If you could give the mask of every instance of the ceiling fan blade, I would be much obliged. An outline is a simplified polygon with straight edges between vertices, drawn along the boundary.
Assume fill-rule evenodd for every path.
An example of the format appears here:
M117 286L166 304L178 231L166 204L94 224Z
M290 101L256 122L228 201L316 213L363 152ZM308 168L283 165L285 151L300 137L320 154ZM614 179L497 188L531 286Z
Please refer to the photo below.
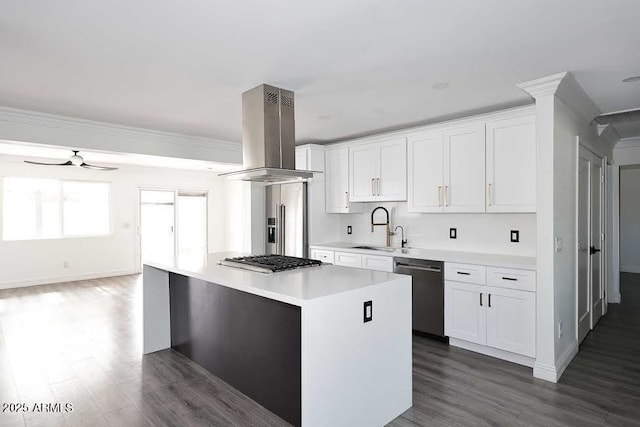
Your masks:
M109 171L116 170L119 168L109 167L96 166L85 163L82 163L80 166L85 168L94 170L98 170Z
M68 162L58 164L56 163L46 163L31 161L26 160L23 162L30 164L40 165L53 166L71 166L72 164L72 162L70 161L66 161Z

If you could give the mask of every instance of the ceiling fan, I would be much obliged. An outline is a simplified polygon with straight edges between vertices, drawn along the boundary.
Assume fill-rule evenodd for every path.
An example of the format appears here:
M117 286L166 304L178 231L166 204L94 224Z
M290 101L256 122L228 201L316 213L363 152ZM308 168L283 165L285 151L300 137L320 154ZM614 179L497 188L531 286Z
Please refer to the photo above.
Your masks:
M26 163L38 165L57 166L72 166L81 167L94 170L103 170L105 171L116 170L119 168L110 167L106 167L91 165L84 162L84 158L78 154L80 152L73 149L73 154L67 162L63 163L45 163L25 160L24 162Z

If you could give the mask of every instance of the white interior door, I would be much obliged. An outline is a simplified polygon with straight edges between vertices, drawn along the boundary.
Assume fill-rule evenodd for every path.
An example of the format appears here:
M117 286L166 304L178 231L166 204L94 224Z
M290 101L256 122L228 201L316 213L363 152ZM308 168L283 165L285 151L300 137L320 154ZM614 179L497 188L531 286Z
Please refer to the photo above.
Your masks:
M580 344L591 328L591 306L590 283L590 258L589 254L590 238L589 226L590 220L590 153L585 150L581 147L578 163L578 196L577 221L578 227L577 234L578 238L577 247L577 262L578 266L577 277L577 303L578 325L578 338Z
M140 224L141 260L162 261L173 259L175 252L175 191L141 190L140 195Z
M596 325L603 313L603 276L602 235L602 189L603 185L602 172L602 159L594 157L591 162L590 180L591 184L590 211L591 209L590 240L591 292L592 314L591 329Z

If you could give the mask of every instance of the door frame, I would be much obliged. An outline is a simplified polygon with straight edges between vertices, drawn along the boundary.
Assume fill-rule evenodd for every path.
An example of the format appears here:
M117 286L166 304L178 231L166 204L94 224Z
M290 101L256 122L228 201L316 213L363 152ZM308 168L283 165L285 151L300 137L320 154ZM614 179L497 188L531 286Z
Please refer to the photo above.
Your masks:
M161 191L172 192L174 195L174 256L178 254L179 231L177 226L178 222L178 195L181 193L203 193L205 196L205 248L207 255L209 252L209 192L207 189L196 188L188 189L180 188L178 189L174 188L160 187L142 186L136 188L136 219L137 221L134 236L134 264L138 273L142 273L141 244L141 191Z

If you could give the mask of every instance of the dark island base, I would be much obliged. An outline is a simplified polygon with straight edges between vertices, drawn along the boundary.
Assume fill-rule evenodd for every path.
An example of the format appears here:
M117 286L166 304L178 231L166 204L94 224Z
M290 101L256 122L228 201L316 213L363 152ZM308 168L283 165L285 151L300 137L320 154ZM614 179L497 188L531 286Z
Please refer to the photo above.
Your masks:
M292 424L301 425L301 311L299 307L276 301L201 280L170 272L169 283L170 291L171 347L192 360Z

